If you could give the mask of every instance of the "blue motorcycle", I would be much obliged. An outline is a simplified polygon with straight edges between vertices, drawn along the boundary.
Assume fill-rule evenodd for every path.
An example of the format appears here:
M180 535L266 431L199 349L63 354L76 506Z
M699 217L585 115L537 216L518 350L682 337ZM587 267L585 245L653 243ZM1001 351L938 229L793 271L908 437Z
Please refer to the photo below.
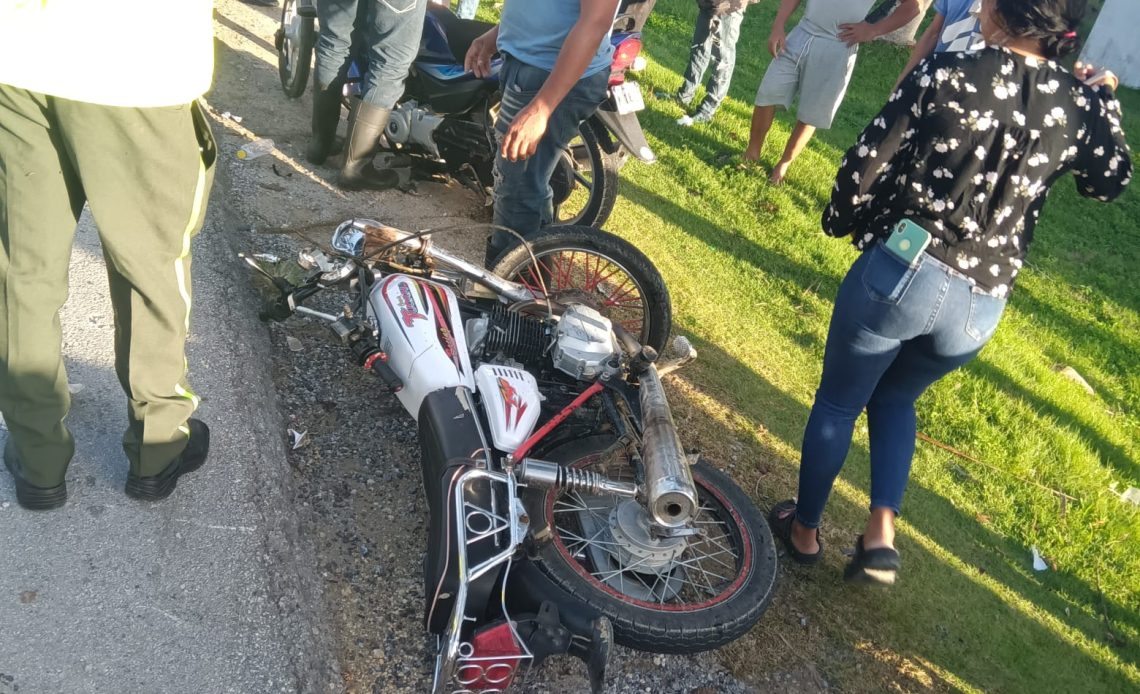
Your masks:
M491 27L488 23L458 18L449 8L430 5L418 55L410 71L403 98L393 110L380 149L409 155L418 172L455 178L491 199L495 150L494 126L501 96L498 79L501 59L492 61L492 75L483 80L464 70L464 58L472 41ZM550 182L554 193L555 223L601 227L609 217L617 197L618 171L630 155L651 164L656 158L643 133L636 113L645 107L639 84L627 78L627 73L643 64L640 28L652 0L639 3L640 12L623 12L616 18L611 39L615 49L607 98L592 117L584 122L577 137L570 143ZM281 83L286 95L296 99L306 90L317 34L315 0L285 0L276 40ZM346 101L359 93L363 62L359 57L351 67L345 89Z

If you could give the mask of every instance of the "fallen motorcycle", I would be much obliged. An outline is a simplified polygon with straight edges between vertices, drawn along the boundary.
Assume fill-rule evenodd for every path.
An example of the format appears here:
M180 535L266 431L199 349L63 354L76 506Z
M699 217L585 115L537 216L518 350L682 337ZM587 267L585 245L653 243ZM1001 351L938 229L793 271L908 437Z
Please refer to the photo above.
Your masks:
M402 98L390 115L383 141L386 152L408 154L419 172L453 177L490 199L495 153L494 125L500 103L498 72L503 61L497 57L491 62L492 74L483 80L464 70L464 57L472 41L493 25L459 18L447 8L432 5L427 12L419 52L411 68ZM614 47L607 98L570 143L551 177L556 224L603 226L616 203L619 171L630 154L647 163L657 161L636 116L645 106L639 85L626 75L638 60L642 45L638 20L624 13L616 18L610 41ZM286 0L282 9L281 25L275 36L281 85L287 95L296 98L305 91L317 35L315 0ZM346 98L359 94L363 60L357 59L352 62L344 90Z
M296 313L326 321L358 365L378 376L378 386L394 395L418 423L423 481L429 516L424 575L426 628L439 638L433 692L501 692L522 681L548 655L570 653L585 661L594 692L601 689L612 643L660 653L690 653L719 647L741 636L761 617L774 593L777 558L772 536L762 515L730 477L684 450L662 384L662 376L697 357L687 340L678 337L662 359L671 326L670 300L662 279L648 259L624 240L588 227L562 227L546 231L505 253L489 272L440 249L426 232L412 234L357 218L337 227L328 250L305 250L295 262L254 255L242 256L270 290L263 317L281 321ZM336 315L304 306L304 301L330 288L349 293L348 305Z

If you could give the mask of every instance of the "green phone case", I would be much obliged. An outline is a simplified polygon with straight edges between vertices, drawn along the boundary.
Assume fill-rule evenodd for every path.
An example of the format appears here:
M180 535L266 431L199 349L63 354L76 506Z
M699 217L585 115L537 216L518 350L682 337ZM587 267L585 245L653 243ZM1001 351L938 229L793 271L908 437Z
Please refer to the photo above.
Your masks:
M910 219L903 219L898 222L884 244L885 248L897 257L909 265L914 265L931 241L930 233Z

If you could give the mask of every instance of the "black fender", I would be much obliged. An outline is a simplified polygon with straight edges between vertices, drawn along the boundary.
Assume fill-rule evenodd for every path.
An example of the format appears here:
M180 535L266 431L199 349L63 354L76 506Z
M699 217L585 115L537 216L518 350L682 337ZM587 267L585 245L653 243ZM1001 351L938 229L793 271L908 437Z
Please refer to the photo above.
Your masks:
M618 114L611 96L598 109L589 121L594 128L608 153L612 154L618 151L619 145L639 160L650 164L655 163L657 159L645 136L636 113Z
M483 507L491 506L489 485L471 485L466 489L458 489L457 478L473 466L484 466L485 443L470 392L464 387L440 389L426 396L420 408L418 422L424 488L429 510L427 546L424 563L425 601L425 624L432 634L443 634L447 628L456 597L460 565L454 519L455 494L465 494L471 502ZM501 569L491 571L469 585L467 598L468 614L480 615L494 606L494 589L501 573ZM493 554L484 542L467 547L469 563L477 564ZM500 507L507 502L499 500Z

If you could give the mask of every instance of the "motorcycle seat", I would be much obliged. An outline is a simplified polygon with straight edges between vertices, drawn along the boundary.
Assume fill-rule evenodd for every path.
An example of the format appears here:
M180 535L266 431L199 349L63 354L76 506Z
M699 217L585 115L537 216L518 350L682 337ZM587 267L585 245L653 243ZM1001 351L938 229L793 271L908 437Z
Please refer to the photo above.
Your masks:
M448 7L429 6L427 21L433 23L442 35L451 58L460 65L464 63L467 52L474 40L494 27L494 24L477 20L470 20L459 18ZM425 45L428 54L433 53L437 59L444 58L442 45ZM429 43L428 31L425 26L425 44ZM421 51L422 56L426 51Z

